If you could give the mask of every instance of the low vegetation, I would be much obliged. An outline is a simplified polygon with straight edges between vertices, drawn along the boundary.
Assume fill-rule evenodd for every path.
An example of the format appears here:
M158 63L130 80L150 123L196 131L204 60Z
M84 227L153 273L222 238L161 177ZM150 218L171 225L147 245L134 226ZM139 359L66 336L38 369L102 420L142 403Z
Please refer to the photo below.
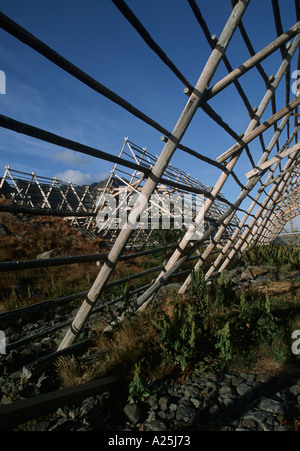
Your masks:
M108 333L103 333L103 325L95 325L96 337L91 351L93 358L86 361L78 361L74 356L61 358L56 363L56 370L63 386L71 386L109 374L118 372L128 380L128 396L139 400L147 398L149 381L170 376L177 378L192 378L196 374L204 374L208 372L223 372L231 368L253 371L262 368L267 371L275 367L289 365L299 369L299 358L291 352L291 337L293 330L300 330L300 297L295 293L291 296L277 296L272 293L244 292L235 289L231 279L225 277L223 273L211 283L205 281L204 271L192 272L192 283L184 295L166 294L158 306L143 313L130 311L123 322ZM0 224L5 233L0 234L0 261L32 259L42 252L57 249L59 256L85 254L108 251L101 239L86 239L62 219L26 218L0 213ZM57 298L89 289L100 268L94 264L77 264L63 267L57 267L2 273L0 280L0 312L44 300ZM244 265L276 267L279 273L287 276L291 273L296 274L300 269L300 249L295 247L270 245L251 248L243 257ZM163 264L168 255L164 253L158 254L119 263L114 274L114 280ZM152 280L153 274L112 288L109 293L110 298L115 298Z
M252 265L265 265L278 266L282 270L300 270L300 248L291 246L283 246L274 244L270 244L265 246L258 246L250 248L247 252L245 256L245 260L247 264Z
M29 260L36 259L39 254L51 251L51 257L63 257L108 252L109 249L105 241L99 238L94 239L85 237L82 233L68 222L61 218L47 218L40 216L30 217L23 215L14 215L7 213L0 213L0 262ZM42 268L29 269L12 272L1 272L0 283L0 313L50 299L55 299L88 290L98 274L100 268L94 262ZM143 271L162 264L163 260L168 254L158 253L155 257L151 256L136 258L128 262L119 262L116 268L111 282ZM134 289L151 281L153 274L149 274L140 279L130 282L130 288ZM115 287L109 290L108 294L115 297L123 293L123 289Z
M133 314L108 335L99 331L94 350L97 357L87 365L77 367L77 380L81 382L112 373L119 372L129 380L129 397L142 400L148 395L147 385L150 380L171 376L177 378L192 378L196 374L205 374L209 372L223 372L231 368L250 371L255 370L257 364L266 359L299 367L300 361L291 351L291 333L300 322L300 298L289 305L281 305L280 300L272 299L267 295L258 297L257 295L238 296L232 288L231 279L225 280L222 273L217 283L209 285L205 280L204 273L200 271L193 274L191 287L185 295L167 297L159 310L157 308L144 314ZM67 386L72 383L73 376L69 379L68 375L62 373L62 368L67 366L62 358L57 364L57 370L63 384Z

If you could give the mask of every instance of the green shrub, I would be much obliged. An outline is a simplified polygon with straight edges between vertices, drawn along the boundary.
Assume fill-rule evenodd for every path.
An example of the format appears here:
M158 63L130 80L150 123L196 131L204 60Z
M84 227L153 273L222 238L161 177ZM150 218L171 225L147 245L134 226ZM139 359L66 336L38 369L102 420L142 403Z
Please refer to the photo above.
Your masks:
M300 270L300 249L296 247L290 246L283 246L272 244L267 245L256 246L248 249L244 257L247 264L254 265L252 266L265 264L275 266L283 267L288 270Z

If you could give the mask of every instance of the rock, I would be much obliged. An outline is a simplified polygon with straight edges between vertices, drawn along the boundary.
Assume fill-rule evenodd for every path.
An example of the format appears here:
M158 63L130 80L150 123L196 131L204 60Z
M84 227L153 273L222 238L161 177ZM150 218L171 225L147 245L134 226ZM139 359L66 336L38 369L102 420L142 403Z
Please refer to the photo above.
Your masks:
M240 377L236 376L234 376L231 380L232 385L235 386L239 385L244 382L244 379Z
M10 404L13 402L5 395L3 395L1 399L0 405L5 405Z
M186 386L184 392L185 397L188 398L197 398L200 394L200 389L195 386Z
M268 268L258 267L260 266L256 267L249 266L244 270L240 276L241 281L242 280L249 279L251 280L263 275L268 274L270 270Z
M166 429L165 423L161 421L157 420L153 420L155 421L145 423L145 425L144 425L147 430L156 432L157 431L165 431Z
M252 387L245 383L241 383L236 387L237 393L241 396L246 396L253 395L252 388Z
M49 431L50 422L48 421L42 421L44 422L40 422L35 425L34 424L33 431Z
M290 387L289 388L290 393L291 393L295 396L300 395L300 385L294 385Z
M213 405L210 409L209 411L210 415L215 415L218 411L219 409L217 405Z
M266 420L267 417L268 419L269 413L265 411L261 411L252 409L253 410L248 411L244 416L243 414L243 419L248 420L252 420L258 423L261 423Z
M173 403L171 403L169 407L170 412L171 411L175 411L174 412L178 409L178 405Z
M57 256L59 252L55 249L48 251L46 251L37 255L36 258L37 260L42 259L47 259L52 258Z
M286 412L282 404L278 401L265 397L261 397L259 400L258 408L264 411L269 412L273 414L278 414L282 415Z
M242 426L247 429L254 430L256 430L257 425L256 424L253 420L249 419L244 421L243 420Z
M197 409L199 409L201 407L202 403L199 399L194 398L190 398L190 400L193 406ZM177 409L177 406L176 407Z
M126 404L123 410L126 415L131 422L135 424L141 421L142 413L139 407L135 404Z
M225 385L223 386L222 386L219 392L220 396L223 397L235 397L234 393L232 391L231 387L227 386L229 385Z
M21 377L21 384L23 385L27 383L30 379L32 375L31 371L28 368L24 367L23 366Z
M168 407L168 403L169 401L168 397L161 397L158 402L159 407L160 405L161 410L166 411Z
M148 398L147 402L151 407L155 405L153 404L156 404L157 400L157 397L155 393L154 395L152 395Z
M222 399L222 403L227 407L233 407L234 405L234 400L232 398L226 397Z
M179 421L181 421L188 422L192 420L196 412L196 411L194 408L187 406L183 404L180 404L178 407L176 415L176 419Z

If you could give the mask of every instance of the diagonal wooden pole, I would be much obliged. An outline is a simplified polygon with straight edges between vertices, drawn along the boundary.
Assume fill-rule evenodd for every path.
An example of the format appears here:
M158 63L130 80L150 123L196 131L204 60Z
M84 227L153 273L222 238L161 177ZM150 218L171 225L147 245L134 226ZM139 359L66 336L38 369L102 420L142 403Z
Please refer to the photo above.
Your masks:
M258 228L253 240L255 244L264 244L269 242L271 238L274 234L273 230L278 234L278 221L281 219L277 217L276 205L278 205L278 201L287 191L288 193L289 188L294 186L295 181L297 177L290 178L292 177L289 173L284 176L283 180L277 190L275 196L271 196L273 197L269 199L268 198L269 204L268 208L265 208L262 216L264 220L262 224L260 224L260 228ZM293 160L292 158L289 158L288 162L290 167ZM294 170L291 166L291 172ZM295 156L294 159L298 157Z
M297 98L258 127L259 121L273 96L275 91L279 84L293 55L299 46L300 36L298 36L289 50L285 59L282 63L275 78L266 93L257 111L255 116L251 121L242 140L234 145L228 152L231 158L226 167L226 171L221 174L211 194L211 198L206 199L203 215L206 216L214 201L214 198L221 190L238 160L245 146L259 136L272 125L286 115L291 114L291 112L300 102L300 98ZM176 249L163 270L158 277L158 279L164 275L180 258L190 241L191 234L193 233L193 226L191 226L180 242L178 248ZM217 242L222 236L234 213L225 219L225 224L220 227L212 243L207 248L194 268L197 271L213 250ZM149 289L139 298L138 303L143 302L139 309L144 310L151 300L150 294L153 288ZM184 292L191 281L191 275L189 275L180 289L180 293ZM200 215L195 220L195 224L202 220L202 216Z
M229 238L227 243L221 251L219 255L210 268L206 275L207 278L216 270L219 265L229 249L233 244L236 238L242 227L245 223L246 218L251 214L247 212L244 217L239 226L236 230L234 234ZM253 189L258 182L262 176L262 174L260 174L248 182L246 186L250 189ZM247 194L246 189L239 197L240 201L244 199ZM252 210L258 201L260 194L256 198L251 205ZM219 270L219 273L223 271L227 265L223 265ZM227 264L232 261L233 255L228 259ZM237 250L237 244L233 249ZM300 149L300 144L298 146Z
M282 179L279 178L273 185L270 190L262 204L259 208L255 214L255 216L247 227L247 228L241 238L240 241L241 246L236 248L237 249L232 250L236 252L238 248L243 253L250 243L256 244L258 239L259 241L261 225L263 228L263 224L265 216L269 212L269 208L266 207L269 201L277 202L278 198L281 196L283 187L286 183L290 176L288 170L294 159L289 158L284 168L285 174ZM232 256L230 254L229 258Z
M211 81L219 65L233 35L247 8L251 0L239 0L237 4L231 13L215 48L212 52L188 101L175 127L171 136L164 147L131 212L128 219L129 224L122 229L107 259L90 290L87 297L80 308L71 326L60 345L59 350L63 349L71 345L84 325L96 302L104 286L116 265L121 254L133 230L131 224L135 224L141 213L141 209L149 199L155 189L169 162L177 148L199 106L203 100L207 87Z
M236 241L237 237L241 233L245 225L247 220L251 214L253 209L257 205L262 194L263 190L259 190L255 198L248 209L232 236L229 237L228 241L213 264L215 268L225 258L225 260L217 271L222 272L232 260L238 251L243 242L240 238ZM270 152L278 141L279 138L284 129L287 124L291 114L288 114L284 119L278 128L271 141L267 149ZM274 165L267 178L263 185L268 184L272 178L275 171L279 163ZM225 257L231 246L234 246L230 253L230 257Z

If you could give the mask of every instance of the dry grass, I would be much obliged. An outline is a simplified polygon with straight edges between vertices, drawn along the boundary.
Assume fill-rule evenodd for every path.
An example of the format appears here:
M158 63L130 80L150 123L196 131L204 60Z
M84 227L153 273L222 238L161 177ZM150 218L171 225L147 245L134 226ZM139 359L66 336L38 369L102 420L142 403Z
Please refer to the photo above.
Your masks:
M30 217L23 215L15 215L1 212L0 217L0 222L7 234L0 234L0 261L10 261L34 259L42 252L56 250L56 256L66 256L101 253L109 251L104 242L101 238L94 239L86 238L68 222L61 218ZM0 311L6 311L48 299L53 299L89 289L99 272L99 267L94 263L82 263L62 266L1 273L0 284ZM118 262L114 272L113 281L142 271L152 265L149 258L137 258L129 262ZM152 278L151 274L141 279L132 281L130 285L132 289L143 284L149 283ZM118 291L117 296L122 288L114 288L114 294Z
M61 382L63 387L71 387L82 384L82 378L80 372L80 366L74 357L75 356L68 356L64 357L60 356L55 364L56 368L57 374Z
M70 386L89 381L114 373L122 374L123 377L130 381L134 367L139 358L146 355L148 346L151 347L151 352L153 352L153 346L157 339L157 331L148 315L142 315L130 319L126 319L112 334L99 333L95 340L95 345L91 351L94 358L79 366L73 358L67 357L61 357L56 363L57 374L63 386Z

